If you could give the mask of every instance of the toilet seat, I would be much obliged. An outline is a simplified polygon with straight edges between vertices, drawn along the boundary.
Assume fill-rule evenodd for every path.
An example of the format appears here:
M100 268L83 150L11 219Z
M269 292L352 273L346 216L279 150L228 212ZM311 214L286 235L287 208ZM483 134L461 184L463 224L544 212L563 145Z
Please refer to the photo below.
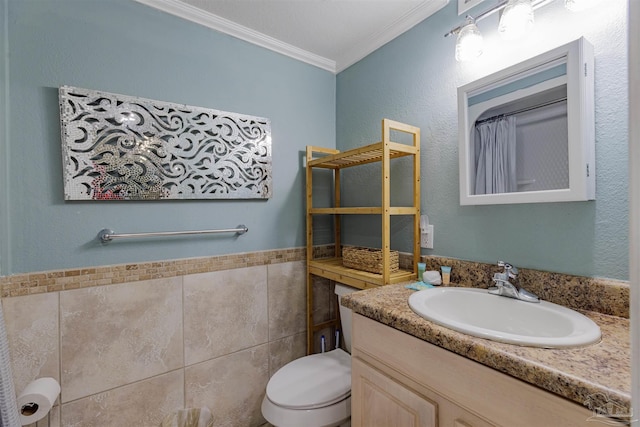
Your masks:
M311 355L293 361L283 367L274 374L267 385L266 394L267 398L276 405L284 408L297 410L322 408L343 400L350 396L351 384L351 358L349 354L340 349L336 349L329 352Z

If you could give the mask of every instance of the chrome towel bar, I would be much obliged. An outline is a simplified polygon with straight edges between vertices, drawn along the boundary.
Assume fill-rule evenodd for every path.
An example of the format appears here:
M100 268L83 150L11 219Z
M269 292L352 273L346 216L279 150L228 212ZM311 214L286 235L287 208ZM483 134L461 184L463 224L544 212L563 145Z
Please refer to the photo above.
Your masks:
M242 235L249 231L245 225L239 225L235 228L231 229L197 230L178 231L160 232L127 233L116 234L113 230L105 228L98 233L99 240L103 243L107 243L114 239L127 238L163 237L166 236L194 235L207 234L230 233L235 233L238 235Z

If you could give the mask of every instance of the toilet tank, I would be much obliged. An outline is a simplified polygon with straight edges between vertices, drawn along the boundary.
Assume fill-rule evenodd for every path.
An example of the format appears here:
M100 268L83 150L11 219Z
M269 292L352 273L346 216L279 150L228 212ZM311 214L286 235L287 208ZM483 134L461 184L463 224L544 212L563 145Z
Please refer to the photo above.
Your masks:
M346 349L350 354L351 348L351 333L352 311L347 308L342 306L340 303L341 296L354 292L359 290L359 289L347 286L342 284L336 283L335 286L335 293L338 297L339 306L341 322L342 326L341 332L343 336L345 344Z

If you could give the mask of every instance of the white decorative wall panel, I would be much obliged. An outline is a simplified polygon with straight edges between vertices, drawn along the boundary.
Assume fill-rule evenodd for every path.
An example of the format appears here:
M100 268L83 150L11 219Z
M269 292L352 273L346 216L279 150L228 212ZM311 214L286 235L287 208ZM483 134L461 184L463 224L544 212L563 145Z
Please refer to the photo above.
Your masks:
M59 89L65 200L145 200L168 199L237 199L270 198L272 190L271 129L268 119L215 110L72 87L64 86Z

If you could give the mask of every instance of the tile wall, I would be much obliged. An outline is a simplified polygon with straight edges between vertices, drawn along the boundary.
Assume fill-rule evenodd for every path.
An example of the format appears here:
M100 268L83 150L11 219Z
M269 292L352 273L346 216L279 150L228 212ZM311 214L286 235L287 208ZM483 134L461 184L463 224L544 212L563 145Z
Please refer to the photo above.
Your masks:
M60 381L62 389L56 408L36 427L83 426L109 427L136 426L158 426L164 417L179 408L208 406L214 416L216 426L259 426L265 423L259 408L268 379L281 366L306 353L306 285L304 249L296 249L200 259L33 274L0 278L0 284L17 394L34 378L50 376Z

